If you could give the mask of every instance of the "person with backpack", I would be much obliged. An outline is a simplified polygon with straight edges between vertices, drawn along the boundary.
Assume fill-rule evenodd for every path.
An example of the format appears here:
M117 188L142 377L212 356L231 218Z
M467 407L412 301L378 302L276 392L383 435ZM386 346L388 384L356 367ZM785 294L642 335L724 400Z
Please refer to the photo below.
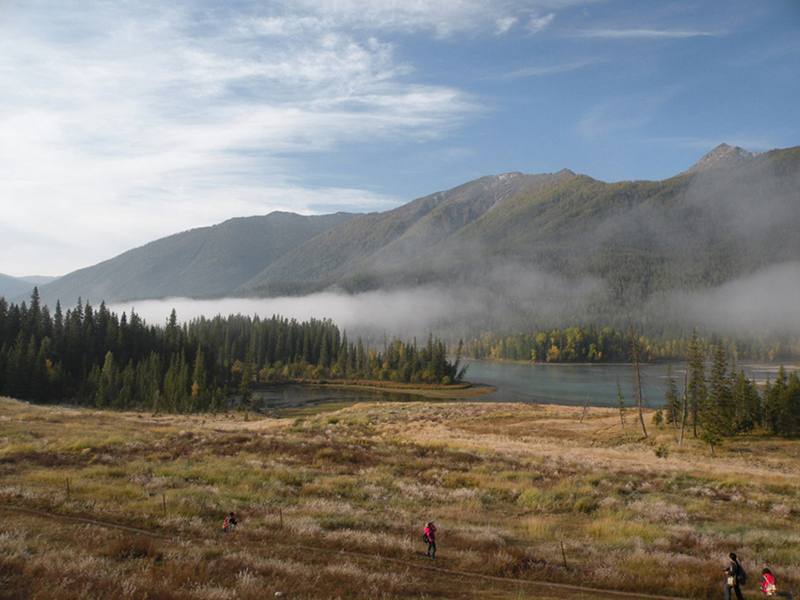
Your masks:
M730 565L725 569L726 577L725 591L724 600L731 600L731 591L734 591L737 600L743 600L740 586L746 584L746 573L739 562L736 553L729 553Z
M762 577L761 588L763 592L766 596L774 596L777 594L776 581L770 569L765 567L762 571Z
M423 535L423 539L428 545L426 556L430 557L431 559L435 558L436 551L435 534L437 530L433 522L428 522L425 527Z
M233 530L233 529L237 524L238 522L235 517L233 512L230 513L224 520L222 525L222 529L223 533L226 533Z

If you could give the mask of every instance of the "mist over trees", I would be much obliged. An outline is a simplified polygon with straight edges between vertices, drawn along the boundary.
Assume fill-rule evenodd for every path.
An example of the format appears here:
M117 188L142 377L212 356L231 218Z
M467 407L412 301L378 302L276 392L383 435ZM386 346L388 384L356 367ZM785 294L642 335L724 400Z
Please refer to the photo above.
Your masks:
M247 405L252 396L254 383L296 380L369 380L421 384L452 384L464 376L458 360L449 361L445 344L431 335L424 346L395 339L385 344L382 352L358 340L353 343L331 320L294 321L277 316L267 319L243 316L201 318L179 325L174 309L164 327L148 325L133 311L118 316L103 304L97 309L79 300L75 307L63 312L59 303L52 314L42 303L35 288L29 303L10 304L0 296L0 394L40 402L69 402L101 408L126 409L134 408L170 412L225 411L232 394Z
M770 334L777 340L787 329L800 336L797 296L800 291L800 147L755 154L722 145L687 171L662 181L625 181L608 183L566 170L537 176L518 173L488 176L413 201L386 212L313 218L287 214L243 218L165 238L40 287L43 301L73 306L78 297L101 298L111 304L179 297L202 299L261 299L265 304L326 296L325 308L349 303L364 307L372 297L379 335L385 328L408 337L425 335L429 330L452 339L471 337L484 330L504 337L525 331L591 325L625 329L629 315L637 331L652 337L687 337L698 325L705 336ZM405 329L387 323L386 299L403 298L396 312ZM327 313L352 333L355 325ZM288 313L266 307L259 315ZM341 312L364 318L365 310Z
M490 332L485 332L467 340L464 345L464 356L477 359L485 359L558 363L609 363L630 361L632 349L630 336L621 328L588 326L581 327L569 327L503 336ZM800 358L800 339L795 337L777 338L772 336L728 338L710 337L698 337L695 331L692 338L665 336L639 335L636 340L642 362L667 361L683 361L694 342L700 351L709 357L715 348L721 345L730 349L738 360L760 362L787 362Z

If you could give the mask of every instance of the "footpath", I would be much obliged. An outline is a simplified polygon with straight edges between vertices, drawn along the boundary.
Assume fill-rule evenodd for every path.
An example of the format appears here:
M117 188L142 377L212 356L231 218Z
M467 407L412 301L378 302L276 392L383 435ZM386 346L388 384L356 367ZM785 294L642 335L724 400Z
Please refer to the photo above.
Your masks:
M283 546L296 548L315 555L332 554L339 556L348 556L354 559L395 564L416 571L426 571L442 577L464 578L493 582L511 587L523 588L532 595L566 598L581 598L581 600L599 600L605 598L621 598L645 600L686 600L682 598L594 588L578 585L490 575L441 567L424 557L422 552L420 560L408 560L349 550L341 550L287 542L279 542ZM113 522L74 515L63 514L35 508L0 503L0 511L22 513L31 517L113 529L154 539L164 540L185 541L186 536L171 535ZM204 538L194 535L194 539L199 540Z

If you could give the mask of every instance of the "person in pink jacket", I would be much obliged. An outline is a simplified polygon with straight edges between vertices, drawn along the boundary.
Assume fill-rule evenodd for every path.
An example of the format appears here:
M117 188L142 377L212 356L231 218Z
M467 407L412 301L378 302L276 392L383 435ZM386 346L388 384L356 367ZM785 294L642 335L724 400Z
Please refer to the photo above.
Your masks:
M776 581L774 577L769 568L764 568L762 571L762 577L761 588L765 595L769 596L773 596L777 594L776 585Z
M428 522L424 530L424 538L427 542L428 546L426 555L430 557L431 559L435 558L436 550L435 534L437 530L433 522Z

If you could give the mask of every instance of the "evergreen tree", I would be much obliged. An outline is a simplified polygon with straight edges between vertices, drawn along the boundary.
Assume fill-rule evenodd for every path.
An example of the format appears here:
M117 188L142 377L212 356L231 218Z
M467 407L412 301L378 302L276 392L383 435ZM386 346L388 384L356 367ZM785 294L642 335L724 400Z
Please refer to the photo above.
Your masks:
M688 380L688 399L690 410L694 437L698 437L698 430L700 419L700 411L705 402L706 393L705 372L705 368L700 346L696 330L694 330L689 344L687 361L689 377Z
M667 388L665 394L665 410L667 423L672 423L675 428L680 427L681 411L681 404L678 392L677 384L674 376L671 363L668 363L666 376L667 382Z

